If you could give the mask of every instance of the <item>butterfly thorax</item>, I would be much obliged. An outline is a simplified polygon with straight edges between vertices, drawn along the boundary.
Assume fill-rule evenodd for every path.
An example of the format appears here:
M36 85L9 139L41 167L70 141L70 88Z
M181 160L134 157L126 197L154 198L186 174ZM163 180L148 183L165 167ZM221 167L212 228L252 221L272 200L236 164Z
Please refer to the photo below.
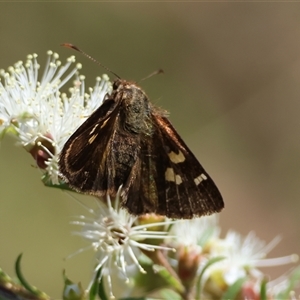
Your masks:
M143 90L134 83L122 80L117 80L114 84L115 93L114 95L115 101L119 102L122 108L120 111L120 123L125 131L134 134L144 134L148 135L151 131L151 123L149 119L150 108L150 104L147 96Z

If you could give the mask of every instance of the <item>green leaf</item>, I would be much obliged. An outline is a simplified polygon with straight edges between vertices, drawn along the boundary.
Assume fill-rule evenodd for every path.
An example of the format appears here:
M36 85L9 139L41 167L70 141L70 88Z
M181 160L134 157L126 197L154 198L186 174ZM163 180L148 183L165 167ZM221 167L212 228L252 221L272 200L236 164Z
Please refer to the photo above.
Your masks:
M99 277L101 273L101 267L96 274L94 280L94 281L90 289L89 294L89 300L95 300L97 295L98 295L99 278Z
M130 297L126 298L121 298L118 300L150 300L150 298L140 297Z
M102 276L99 282L98 289L98 296L99 296L101 300L108 300L108 298L105 292L104 285L103 276Z
M260 300L267 300L267 281L268 280L264 279L261 284L260 291Z
M183 293L185 289L184 288L180 281L169 273L165 267L158 265L154 264L156 265L153 265L153 270L158 274L173 288L180 293Z
M154 290L157 290L168 286L168 285L167 281L158 274L154 272L153 267L153 263L148 257L147 259L140 261L140 263L143 268L146 272L146 274L139 272L135 275L133 279L135 283L135 287L142 289L145 293L145 294Z
M102 268L100 268L97 272L95 276L94 281L91 287L89 294L89 300L95 300L97 295L99 296L101 300L108 300L108 298L105 292L103 278L101 275ZM100 275L101 277L100 279Z
M11 278L0 268L0 285L3 284L9 284L13 282Z
M198 300L200 299L201 295L201 289L202 279L205 272L210 266L216 263L225 259L226 257L221 256L217 256L217 257L210 258L204 267L199 275L196 285L196 295L195 299Z
M293 271L290 275L289 278L288 286L285 291L281 292L277 295L276 294L276 298L281 299L289 299L290 295L290 292L294 290L299 283L300 285L300 268L298 268L294 270Z
M18 135L17 132L14 127L10 125L0 132L0 139L1 141L4 137L4 136L8 134L15 135L17 136Z
M39 297L41 299L45 298L46 299L50 298L46 295L46 294L39 290L35 287L31 285L30 285L24 277L21 271L21 267L20 262L21 264L22 252L18 257L15 264L15 270L18 278L22 286L29 292L35 296Z
M71 280L66 277L65 272L63 272L64 283L63 298L65 300L82 300L85 298L84 295L84 291L80 283L77 284L72 282Z
M162 295L161 299L168 300L181 300L182 298L179 294L172 290L168 289L162 289L160 292L161 297Z
M71 191L76 192L68 186L68 184L61 180L59 184L54 184L52 183L49 175L48 174L44 174L41 178L42 181L45 186L53 188L57 188L59 189Z
M235 299L237 296L247 278L245 276L244 278L240 278L233 283L230 287L228 287L227 291L223 294L222 299L222 300ZM261 298L260 300L262 300Z

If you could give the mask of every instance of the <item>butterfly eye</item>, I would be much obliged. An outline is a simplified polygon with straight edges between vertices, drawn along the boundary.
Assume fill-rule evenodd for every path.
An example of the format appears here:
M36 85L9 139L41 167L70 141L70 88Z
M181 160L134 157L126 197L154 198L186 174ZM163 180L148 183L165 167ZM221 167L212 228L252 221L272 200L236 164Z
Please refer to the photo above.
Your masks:
M113 86L113 90L115 90L119 87L120 83L119 79L118 81L117 79L115 82L114 80Z

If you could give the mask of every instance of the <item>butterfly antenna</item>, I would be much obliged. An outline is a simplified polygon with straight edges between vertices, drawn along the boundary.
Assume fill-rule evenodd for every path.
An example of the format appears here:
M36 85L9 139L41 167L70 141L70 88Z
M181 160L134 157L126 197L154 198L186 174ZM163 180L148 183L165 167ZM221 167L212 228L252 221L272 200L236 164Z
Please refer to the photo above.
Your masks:
M141 81L143 81L150 78L150 77L160 74L164 74L164 71L161 69L159 69L153 72L147 76L143 78L140 80L139 79L139 83Z
M70 48L79 52L97 64L103 68L107 71L111 73L119 79L121 79L120 76L119 76L108 68L108 67L105 66L95 59L83 51L76 46L72 44L68 43L64 43L60 45L67 48Z

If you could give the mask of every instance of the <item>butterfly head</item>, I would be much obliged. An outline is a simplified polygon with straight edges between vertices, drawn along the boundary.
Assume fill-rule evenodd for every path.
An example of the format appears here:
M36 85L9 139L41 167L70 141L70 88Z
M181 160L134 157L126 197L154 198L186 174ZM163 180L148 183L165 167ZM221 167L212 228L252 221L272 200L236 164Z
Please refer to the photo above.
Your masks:
M124 80L120 79L114 80L113 87L112 97L115 102L119 103L120 109L120 120L123 126L127 131L135 134L144 133L148 133L150 127L148 123L149 123L150 104L147 96L143 90L134 82Z

